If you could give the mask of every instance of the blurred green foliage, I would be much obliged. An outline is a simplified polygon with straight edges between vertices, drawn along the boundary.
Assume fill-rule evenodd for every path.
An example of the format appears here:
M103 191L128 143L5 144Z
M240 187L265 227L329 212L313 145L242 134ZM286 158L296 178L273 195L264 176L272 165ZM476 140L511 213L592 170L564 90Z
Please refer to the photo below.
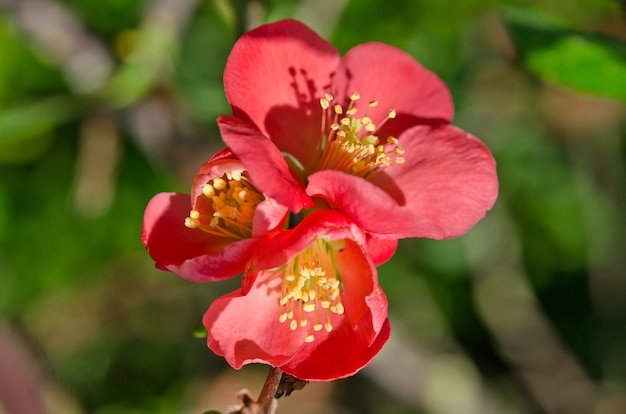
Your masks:
M618 414L626 411L626 257L624 212L626 208L626 27L623 1L490 0L361 0L339 2L292 0L245 1L7 0L0 2L0 328L5 323L38 365L50 413L193 413L226 408L241 387L260 388L264 369L253 366L235 374L207 349L196 327L211 300L237 287L238 280L199 286L155 269L140 243L142 212L149 199L160 191L186 191L197 168L221 145L214 118L230 111L223 93L222 72L231 46L245 28L279 18L296 17L321 30L342 53L360 42L381 41L403 48L448 83L456 104L456 124L487 142L497 161L501 188L498 204L474 230L457 240L403 240L395 257L380 268L380 282L387 293L394 332L385 352L360 375L331 384L311 384L280 404L279 412L378 413L579 413ZM77 76L103 73L84 89ZM9 342L0 329L0 352Z

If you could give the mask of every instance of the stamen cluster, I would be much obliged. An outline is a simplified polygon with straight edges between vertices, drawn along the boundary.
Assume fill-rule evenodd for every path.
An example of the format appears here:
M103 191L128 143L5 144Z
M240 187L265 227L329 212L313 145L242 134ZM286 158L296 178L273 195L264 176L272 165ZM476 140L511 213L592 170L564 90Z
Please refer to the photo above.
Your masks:
M346 110L339 104L332 104L334 98L330 93L326 93L320 100L320 105L324 111L322 117L321 144L321 156L316 170L331 169L343 171L366 178L370 177L377 172L393 163L402 163L406 160L401 156L405 151L397 145L398 141L395 137L389 136L382 144L376 133L387 120L397 117L394 109L390 110L386 118L377 126L368 115L369 109L378 105L378 101L371 101L368 105L368 111L361 117L356 117L357 111L354 103L360 99L359 93L353 93L350 97L350 102Z
M320 332L324 327L327 332L333 331L331 314L343 315L344 309L341 299L341 278L334 266L333 248L328 241L318 240L302 253L294 258L287 266L284 274L280 302L283 311L278 320L283 323L289 320L289 328L294 331L300 326L306 328L305 342L311 342L315 340L314 332Z
M189 228L197 228L215 235L240 239L250 238L252 231L252 225L255 210L258 204L264 200L263 196L250 181L246 175L240 170L228 171L221 177L214 178L202 186L202 195L211 204L207 211L201 211L206 203L200 202L196 203L196 209L190 211L189 217L185 218L185 226Z

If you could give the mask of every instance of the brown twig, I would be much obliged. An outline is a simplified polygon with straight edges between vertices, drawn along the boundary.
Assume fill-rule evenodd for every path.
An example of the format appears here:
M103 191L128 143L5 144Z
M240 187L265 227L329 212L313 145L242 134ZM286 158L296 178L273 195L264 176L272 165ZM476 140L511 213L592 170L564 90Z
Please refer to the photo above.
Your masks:
M271 367L262 390L257 401L257 402L261 407L264 411L262 412L269 414L275 410L270 411L273 405L276 398L277 391L283 374L281 370L275 367Z
M247 390L240 391L237 395L238 405L228 413L231 414L275 414L277 403L276 397L283 373L279 368L271 367L262 390L256 402L253 398L252 398Z

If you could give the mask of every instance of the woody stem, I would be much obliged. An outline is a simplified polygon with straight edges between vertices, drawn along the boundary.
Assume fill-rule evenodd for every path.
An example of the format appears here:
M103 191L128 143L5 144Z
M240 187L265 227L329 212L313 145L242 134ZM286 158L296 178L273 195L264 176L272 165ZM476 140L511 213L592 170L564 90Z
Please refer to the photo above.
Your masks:
M276 367L271 367L262 390L257 400L257 404L260 406L262 414L274 414L276 404L273 404L282 376L282 371Z

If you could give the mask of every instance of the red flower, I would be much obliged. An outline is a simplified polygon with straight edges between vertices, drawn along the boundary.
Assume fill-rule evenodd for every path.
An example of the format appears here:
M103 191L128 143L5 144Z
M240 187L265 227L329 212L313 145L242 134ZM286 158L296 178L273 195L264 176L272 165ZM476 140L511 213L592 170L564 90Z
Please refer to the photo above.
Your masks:
M264 197L250 180L240 161L227 149L218 153L201 167L193 182L191 200L187 194L175 193L159 193L151 200L145 210L142 233L142 242L160 269L172 271L182 277L197 282L208 282L233 276L241 272L250 258L259 238L282 226L287 216L286 208Z
M393 252L395 238L426 237L438 239L459 236L471 228L495 202L498 186L494 160L489 151L478 139L449 124L453 114L453 107L449 92L442 81L401 50L379 43L367 43L353 48L342 58L331 45L298 21L287 20L262 26L243 35L236 43L228 60L224 75L225 91L235 116L219 116L218 121L223 139L245 166L261 191L296 212L314 206L341 210L370 235L373 242Z
M388 338L390 330L387 314L387 300L378 283L376 270L363 247L366 235L341 213L322 209L306 217L294 229L281 232L259 244L244 276L242 288L213 302L204 317L204 323L208 331L208 346L217 354L223 356L236 370L249 363L260 362L279 367L282 371L304 380L331 380L352 375L364 366L376 355Z

